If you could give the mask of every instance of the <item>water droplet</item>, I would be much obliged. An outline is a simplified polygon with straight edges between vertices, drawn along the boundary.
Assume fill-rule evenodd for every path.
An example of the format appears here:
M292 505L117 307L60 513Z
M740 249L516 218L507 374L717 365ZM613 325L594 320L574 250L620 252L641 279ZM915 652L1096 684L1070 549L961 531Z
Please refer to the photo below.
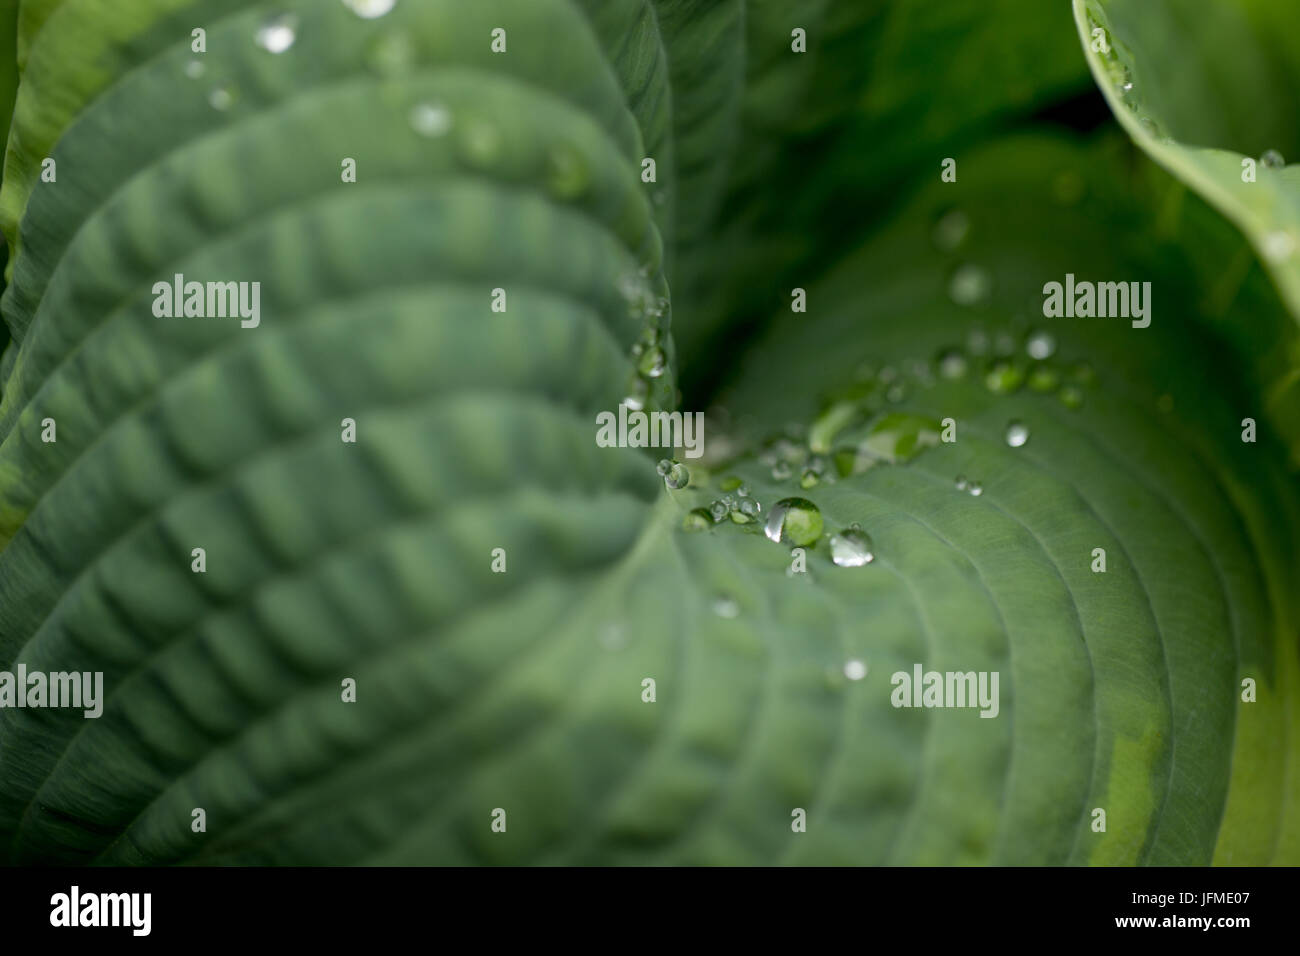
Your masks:
M983 492L982 485L978 482L971 482L968 489L971 496L981 496Z
M961 350L954 348L950 348L941 352L937 359L938 370L941 377L950 380L962 378L967 374L968 366L967 358Z
M689 482L689 472L683 464L664 459L659 462L657 468L658 472L664 479L666 487L671 490L677 490L686 486Z
M959 491L966 491L968 487L968 481L964 475L958 475L955 480L955 488Z
M992 278L987 270L972 264L964 264L954 271L949 283L949 295L955 303L965 306L977 306L987 302L992 292Z
M809 489L814 487L821 482L821 475L811 469L805 469L800 478L800 486L804 489Z
M863 661L859 659L851 659L844 664L844 674L847 679L853 681L858 681L863 679L867 675L868 669L867 664Z
M830 537L831 554L834 564L841 567L861 567L874 561L874 548L872 540L865 532L855 528L850 528Z
M1013 362L999 361L992 366L985 377L986 388L997 394L1008 394L1017 390L1024 383L1024 370Z
M197 79L203 76L206 70L205 64L199 59L195 58L188 61L185 67L185 72L186 76L192 79Z
M588 189L591 181L590 174L585 158L576 148L566 144L559 144L551 148L547 155L545 179L548 188L553 195L564 200L573 200L582 196Z
M1029 430L1024 424L1018 421L1013 421L1008 424L1005 435L1006 441L1009 446L1015 448L1023 447L1027 442L1029 438Z
M1045 360L1051 357L1056 351L1056 341L1053 335L1046 331L1035 331L1026 339L1026 351L1031 358L1038 360Z
M1274 149L1269 149L1262 154L1259 161L1260 165L1264 166L1271 169L1276 169L1284 167L1286 163L1285 159L1279 151Z
M235 94L229 87L223 86L217 86L209 93L209 104L215 109L223 112L228 110L235 104Z
M1076 386L1067 384L1063 386L1058 394L1058 399L1068 408L1077 409L1083 406L1084 398L1082 390Z
M734 599L724 595L719 595L713 599L711 606L713 613L718 616L727 619L732 619L738 616L740 609L738 604Z
M657 347L651 347L644 350L637 362L638 373L650 378L656 378L663 375L667 366L667 360L664 351Z
M737 476L730 476L721 480L719 488L723 491L734 491L744 487L743 480Z
M657 473L662 477L667 476L672 466L672 461L668 459L661 459L656 466Z
M859 449L871 457L894 464L904 463L911 460L926 448L939 444L942 425L937 421L920 416L901 412L889 412L871 425L866 436Z
M684 530L690 532L696 532L709 529L714 523L711 513L707 510L702 508L697 508L685 514L682 525Z
M290 49L295 42L298 23L298 18L291 14L286 14L267 21L257 30L255 37L256 42L260 47L273 54L280 54Z
M1044 393L1055 391L1060 383L1059 373L1049 365L1040 363L1034 366L1030 371L1027 382L1029 388L1034 391Z
M397 0L341 0L344 6L363 19L376 19L389 13L395 6Z
M432 138L442 136L451 128L452 120L450 111L441 103L429 102L421 102L412 107L409 118L411 126L419 135Z
M933 240L935 244L941 251L950 252L956 249L964 240L969 230L970 225L968 217L960 210L954 209L947 212L937 221L933 231Z
M783 481L789 478L792 473L792 467L789 462L782 460L778 460L772 467L771 473L773 480L779 481Z
M747 524L757 519L761 513L761 504L754 499L746 496L740 500L735 508L729 513L733 522L739 524Z
M821 513L817 506L807 499L795 497L780 500L772 507L765 529L766 536L772 541L792 543L797 546L806 546L814 544L822 534L824 523Z
M1282 262L1289 258L1296 249L1296 241L1291 235L1284 231L1279 230L1270 233L1263 238L1263 252L1266 258L1274 262Z
M715 500L709 504L709 513L715 523L723 521L728 515L729 509L726 503L720 500Z
M483 118L475 118L461 124L458 144L461 157L467 164L483 167L492 165L499 159L504 143L501 132L495 123Z

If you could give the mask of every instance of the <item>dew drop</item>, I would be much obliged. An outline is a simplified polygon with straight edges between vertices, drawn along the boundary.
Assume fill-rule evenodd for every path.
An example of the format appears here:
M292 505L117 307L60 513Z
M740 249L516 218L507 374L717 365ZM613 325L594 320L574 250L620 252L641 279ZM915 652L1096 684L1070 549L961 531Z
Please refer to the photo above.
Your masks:
M1035 331L1030 334L1026 341L1026 353L1035 360L1045 360L1051 357L1056 351L1056 341L1053 335L1046 331Z
M656 346L647 348L640 354L637 364L638 372L649 378L657 378L663 375L667 366L667 359L663 350Z
M1033 367L1030 372L1027 381L1028 386L1031 390L1042 393L1048 393L1056 390L1060 383L1060 376L1057 370L1046 364L1040 363Z
M296 40L298 22L298 18L290 13L267 21L256 31L255 40L258 46L273 54L282 54L291 48Z
M733 619L737 617L740 609L738 603L731 597L724 595L719 595L713 599L711 606L713 613L719 617L727 619Z
M965 213L958 209L953 209L944 214L936 223L933 232L933 240L937 248L945 252L954 251L964 240L969 230L970 225L969 220Z
M341 0L344 6L363 19L376 19L385 15L392 11L397 0Z
M1289 258L1296 249L1296 241L1291 235L1284 231L1279 230L1270 233L1264 237L1262 244L1264 256L1271 261L1277 263L1282 262Z
M982 485L978 482L971 482L968 487L969 494L977 497L982 495L983 491Z
M848 680L855 681L862 680L867 675L868 669L867 664L863 661L859 659L851 659L844 664L844 675Z
M874 545L869 535L859 529L850 528L830 537L831 556L835 565L842 567L861 567L874 561Z
M963 264L953 274L949 283L949 295L955 303L965 306L977 306L987 302L992 292L992 279L987 270L972 264Z
M766 536L772 541L792 543L797 546L807 546L815 543L822 534L824 523L821 512L815 504L807 499L796 497L779 500L772 508L765 529Z
M959 491L966 491L968 488L968 481L964 475L958 475L955 480L955 488Z
M1029 430L1024 424L1018 421L1013 421L1008 424L1005 435L1006 442L1011 447L1016 448L1023 447L1027 442L1029 438Z
M229 110L235 104L235 94L229 87L223 86L217 86L209 94L209 104L215 109L222 112Z
M774 481L783 481L789 478L792 473L792 467L790 463L784 460L778 460L772 467L771 475Z
M1082 407L1084 399L1082 390L1076 386L1067 384L1061 388L1058 394L1058 398L1067 408L1076 409Z
M732 522L739 524L748 524L756 520L761 514L761 504L752 498L744 497L738 501L736 507L731 510L730 515Z
M1271 169L1276 169L1284 167L1286 163L1285 159L1279 151L1274 149L1269 149L1262 154L1259 161L1260 165L1264 166Z
M590 173L584 157L577 149L565 144L553 146L548 152L546 163L545 182L552 195L564 200L573 200L582 196L590 186Z
M1016 364L1005 361L998 361L991 367L985 377L986 387L992 392L999 394L1008 394L1017 390L1024 383L1024 371Z
M937 359L937 363L939 374L944 379L952 380L964 377L968 370L968 362L966 356L960 349L950 348L941 352Z
M714 523L710 512L703 508L696 508L686 514L683 519L682 526L685 531L696 532L709 529Z
M664 478L665 486L671 490L678 490L686 486L690 481L689 471L683 464L666 459L659 461L657 472Z
M451 112L441 103L429 102L421 102L412 107L409 118L411 127L421 136L432 138L444 135L450 128L452 124Z
M811 469L805 469L800 478L800 486L804 489L809 489L814 487L820 483L821 479L821 475L817 472Z
M729 509L726 503L720 500L715 500L710 503L708 510L711 517L715 523L723 521L728 515Z

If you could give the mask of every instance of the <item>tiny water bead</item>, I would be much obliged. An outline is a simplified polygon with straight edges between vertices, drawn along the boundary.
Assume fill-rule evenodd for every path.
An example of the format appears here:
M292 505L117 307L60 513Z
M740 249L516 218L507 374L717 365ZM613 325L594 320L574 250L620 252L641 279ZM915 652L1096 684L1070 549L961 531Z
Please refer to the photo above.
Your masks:
M222 112L229 110L234 105L236 97L232 89L226 86L217 86L209 94L209 104L215 109Z
M718 500L714 500L708 507L709 515L715 523L723 521L727 516L730 509L724 501Z
M840 567L859 567L867 565L874 560L874 545L869 535L854 526L830 537L831 554L833 563Z
M1032 368L1027 379L1027 385L1031 390L1042 393L1054 392L1060 384L1060 376L1056 369L1041 362Z
M1083 404L1084 398L1082 390L1076 385L1064 385L1060 390L1058 394L1058 398L1067 408L1076 409L1081 408Z
M1024 370L1017 364L1005 361L993 363L985 377L985 384L988 389L996 394L1009 394L1017 390L1024 382Z
M969 494L977 497L982 495L983 491L982 485L978 482L971 482L968 487Z
M737 524L747 524L757 520L761 513L761 506L754 498L742 497L730 513L731 520Z
M771 475L773 480L779 481L783 481L789 478L792 473L792 467L790 463L784 460L779 460L772 467Z
M844 676L851 681L858 681L864 679L868 672L868 668L866 663L859 659L851 659L844 664Z
M964 264L954 271L949 283L949 295L955 303L965 306L977 306L987 302L992 292L992 277L984 268L971 264Z
M941 352L936 361L940 377L950 380L963 378L967 373L969 363L966 357L959 349L951 348Z
M959 491L966 491L968 488L968 481L964 475L958 475L955 479L955 488Z
M1026 341L1026 353L1035 360L1047 360L1056 352L1056 340L1048 331L1035 331L1030 334Z
M1021 422L1017 421L1013 421L1008 424L1005 435L1006 443L1011 447L1016 448L1023 447L1027 442L1029 438L1029 429Z
M1273 149L1269 149L1262 154L1259 161L1260 165L1273 169L1283 168L1286 164L1285 157L1277 150Z
M657 346L642 346L639 353L636 357L638 373L649 378L657 378L663 375L667 367L667 358L663 350Z
M689 472L683 464L667 459L663 459L658 464L657 469L658 473L664 480L666 487L672 490L678 490L686 486L689 482Z
M376 19L385 15L392 11L396 4L397 0L341 0L344 6L363 19Z
M794 497L780 500L772 507L765 529L766 536L771 540L779 543L784 542L800 546L812 545L820 538L824 527L824 520L818 507L806 498Z
M719 617L726 619L733 619L737 617L740 611L739 604L732 598L726 595L718 595L712 601L711 606L713 613Z
M412 107L409 117L410 125L415 132L422 136L431 138L444 135L451 128L452 120L450 111L441 103L431 102L421 102Z
M297 17L291 14L286 14L267 21L258 29L255 38L257 45L263 49L273 54L282 54L291 48L295 42L298 23Z

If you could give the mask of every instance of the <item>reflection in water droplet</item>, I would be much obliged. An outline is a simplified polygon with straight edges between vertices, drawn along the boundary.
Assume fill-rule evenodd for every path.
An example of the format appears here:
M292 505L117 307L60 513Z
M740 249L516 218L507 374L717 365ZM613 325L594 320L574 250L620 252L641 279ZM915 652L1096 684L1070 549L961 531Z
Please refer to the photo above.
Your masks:
M824 523L821 513L817 506L806 498L783 498L772 507L765 529L766 536L772 541L792 543L797 546L806 546L815 543L822 534Z
M1275 169L1281 168L1285 166L1286 162L1282 154L1278 150L1270 149L1263 153L1259 160L1260 164L1268 168Z
M872 540L865 532L855 528L850 528L830 537L831 554L834 564L841 567L861 567L874 561L874 548Z
M1026 341L1026 351L1031 358L1038 360L1044 360L1049 358L1056 352L1056 340L1049 331L1034 331Z
M968 369L968 360L961 350L954 348L950 348L941 352L937 359L938 372L941 377L951 380L964 377Z
M963 264L953 274L949 283L949 295L955 303L965 306L974 306L987 303L992 291L992 277L984 268L971 264Z
M713 525L713 518L708 510L701 508L696 508L686 514L683 520L683 529L690 532L694 532L706 530Z
M714 614L725 619L732 619L738 616L740 609L738 603L734 599L724 595L719 595L713 599L711 607Z
M852 681L858 681L863 679L867 674L868 668L865 662L859 659L853 659L846 662L844 666L844 674L846 678Z
M363 19L376 19L389 13L395 6L397 0L342 0L344 6Z
M427 137L436 137L444 135L451 128L452 120L450 111L441 103L427 102L421 102L412 107L409 118L411 127L420 135Z
M295 42L298 18L290 13L265 22L257 31L255 37L256 43L262 48L273 54L280 54L291 48Z
M1008 424L1005 435L1006 441L1009 446L1014 448L1023 447L1027 442L1029 438L1029 430L1024 424L1018 421L1013 421Z

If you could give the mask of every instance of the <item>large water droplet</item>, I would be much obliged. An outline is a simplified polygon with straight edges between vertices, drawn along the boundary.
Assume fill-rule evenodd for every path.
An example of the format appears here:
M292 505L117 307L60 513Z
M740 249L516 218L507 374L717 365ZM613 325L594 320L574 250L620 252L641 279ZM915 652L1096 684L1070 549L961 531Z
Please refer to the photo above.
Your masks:
M1008 424L1005 435L1006 442L1011 447L1016 448L1023 447L1027 442L1029 438L1029 430L1024 424L1018 421L1013 421Z
M765 529L766 536L771 540L777 542L786 542L799 546L807 546L816 542L821 535L824 527L824 522L821 512L814 503L804 498L794 497L780 500L772 507Z
M452 127L452 117L450 112L443 104L435 102L421 102L412 107L409 118L411 127L421 136L432 138L442 136Z
M363 19L376 19L389 13L395 6L397 0L341 0L344 6Z
M666 459L662 459L658 464L657 471L664 478L665 486L671 490L677 490L686 486L689 482L689 471L683 464Z
M844 664L844 675L848 680L855 681L863 680L869 671L866 663L859 659L851 659Z
M291 14L286 14L267 21L260 26L255 35L255 40L258 46L273 54L280 54L290 49L295 42L298 23L298 18Z
M992 292L992 278L987 270L972 264L963 264L953 274L949 283L949 294L955 303L965 306L977 306L987 302Z
M874 548L872 540L869 535L857 528L850 528L831 536L830 541L831 556L835 565L842 567L861 567L874 561Z
M1259 160L1260 164L1268 168L1274 169L1283 168L1286 164L1285 158L1278 150L1270 149L1263 153Z

